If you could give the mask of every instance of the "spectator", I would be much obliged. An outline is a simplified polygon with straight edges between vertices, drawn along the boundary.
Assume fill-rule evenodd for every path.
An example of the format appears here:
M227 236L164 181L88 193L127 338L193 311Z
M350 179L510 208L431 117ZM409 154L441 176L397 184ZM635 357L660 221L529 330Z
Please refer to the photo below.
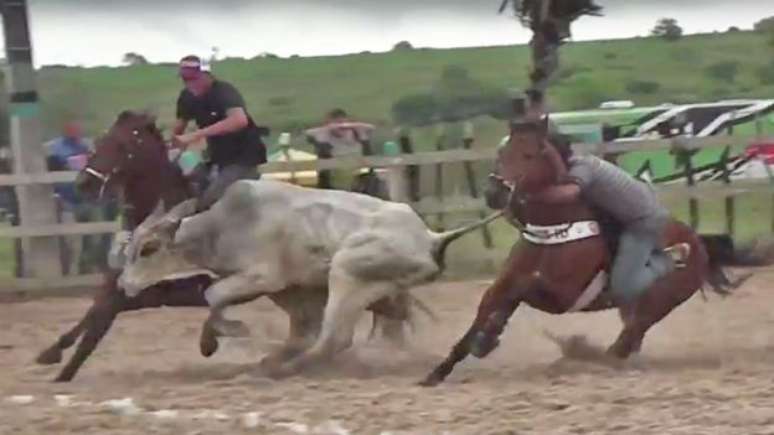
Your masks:
M90 146L83 138L81 125L75 121L69 121L64 124L62 136L48 143L48 171L79 171L85 166L90 150ZM96 207L84 201L78 194L73 183L56 183L54 187L59 213L59 223L87 222L92 220L96 211ZM84 246L84 241L90 241L86 236L75 235L62 237L62 257L64 272L73 275L80 273L81 254Z
M371 155L370 141L374 128L372 124L352 121L343 109L337 108L332 110L327 114L323 126L306 130L306 135L317 148L318 158L341 157L355 155ZM360 171L347 169L334 171L335 185L342 186L350 186L354 178Z

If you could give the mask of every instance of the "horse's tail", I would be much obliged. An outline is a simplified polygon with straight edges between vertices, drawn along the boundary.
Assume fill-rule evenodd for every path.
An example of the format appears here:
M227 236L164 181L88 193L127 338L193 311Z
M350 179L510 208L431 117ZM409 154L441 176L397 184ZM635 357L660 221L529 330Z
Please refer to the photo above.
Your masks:
M752 275L752 273L745 274L735 279L730 279L724 270L723 266L736 264L733 241L728 235L698 235L703 249L703 254L706 258L707 269L705 276L705 283L709 285L714 292L723 296L726 296L746 282Z

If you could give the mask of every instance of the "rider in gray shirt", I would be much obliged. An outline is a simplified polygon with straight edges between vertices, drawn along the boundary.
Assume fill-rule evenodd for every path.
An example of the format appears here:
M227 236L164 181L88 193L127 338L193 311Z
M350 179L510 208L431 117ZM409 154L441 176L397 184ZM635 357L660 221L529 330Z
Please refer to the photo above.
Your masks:
M619 167L595 156L573 156L568 141L554 140L561 152L550 143L546 144L547 152L559 155L551 159L555 165L564 163L567 168L558 168L560 173L567 172L560 183L530 197L531 200L551 203L570 202L580 197L608 214L622 225L623 230L619 242L617 258L613 262L610 281L610 291L615 298L630 301L639 296L657 280L677 268L682 268L690 253L690 244L682 243L666 249L660 244L663 230L670 217L669 211L661 204L652 188L647 184L636 179Z

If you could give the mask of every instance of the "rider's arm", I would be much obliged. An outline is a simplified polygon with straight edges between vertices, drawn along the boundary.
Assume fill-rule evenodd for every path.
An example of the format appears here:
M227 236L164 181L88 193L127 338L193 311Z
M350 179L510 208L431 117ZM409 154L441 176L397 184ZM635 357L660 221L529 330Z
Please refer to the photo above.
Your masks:
M544 152L554 170L556 177L558 181L566 179L568 170L567 167L559 153L553 145L548 141L546 141L545 144Z
M570 203L575 201L579 198L581 191L580 185L573 183L569 183L567 184L555 185L547 188L536 194L530 196L531 201L554 204Z
M578 200L583 190L593 183L594 175L594 169L591 163L586 160L577 160L563 174L559 184L551 186L536 194L530 197L530 200L547 203L558 204L572 202ZM557 152L556 158L560 159L559 165L566 168Z
M182 134L185 130L187 126L188 122L188 120L178 118L175 122L173 129L173 135L177 136L178 135Z
M216 136L233 132L240 130L248 125L248 119L243 107L234 107L228 109L226 112L226 118L205 128L196 131L197 136L200 140L211 136Z

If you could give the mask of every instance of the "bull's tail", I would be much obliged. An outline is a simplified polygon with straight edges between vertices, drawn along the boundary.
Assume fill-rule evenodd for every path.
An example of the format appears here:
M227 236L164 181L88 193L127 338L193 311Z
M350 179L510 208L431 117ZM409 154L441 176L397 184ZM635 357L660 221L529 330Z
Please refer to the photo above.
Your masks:
M452 230L440 233L431 232L432 236L434 239L433 256L436 262L439 266L443 267L444 263L445 252L450 243L464 235L481 227L497 219L503 215L503 211L498 211L482 219L465 226Z
M700 235L699 237L706 252L708 263L708 268L705 281L715 293L726 296L746 282L753 274L747 273L734 279L730 279L722 267L728 265L734 265L734 254L733 241L727 235Z

